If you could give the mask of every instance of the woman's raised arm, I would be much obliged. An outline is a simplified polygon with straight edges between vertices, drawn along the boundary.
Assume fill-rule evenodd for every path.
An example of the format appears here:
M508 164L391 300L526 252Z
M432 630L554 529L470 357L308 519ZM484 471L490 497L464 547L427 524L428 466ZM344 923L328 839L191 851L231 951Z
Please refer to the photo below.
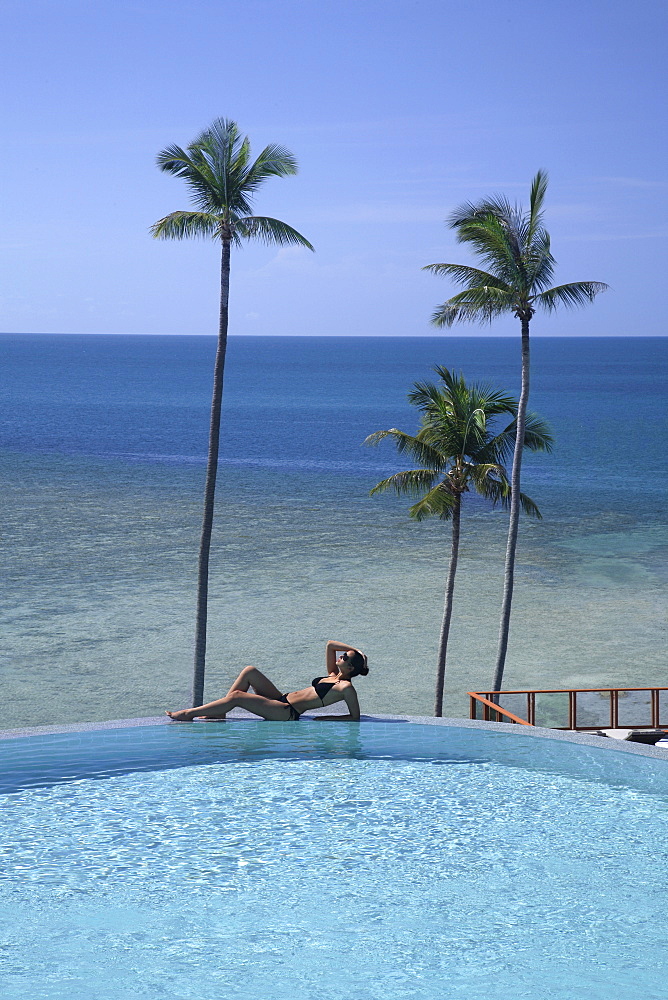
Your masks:
M336 667L337 653L343 652L357 648L349 644L341 643L333 640L329 640L326 645L326 669L328 674L338 674L338 670Z

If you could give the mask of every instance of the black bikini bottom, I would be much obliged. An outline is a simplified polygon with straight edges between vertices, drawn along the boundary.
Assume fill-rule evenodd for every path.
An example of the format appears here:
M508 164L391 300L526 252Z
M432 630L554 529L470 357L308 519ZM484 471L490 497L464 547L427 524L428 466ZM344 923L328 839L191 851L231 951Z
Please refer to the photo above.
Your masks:
M278 700L284 703L288 706L289 710L289 716L288 721L299 721L300 717L300 713L288 702L287 698L287 694L283 694Z

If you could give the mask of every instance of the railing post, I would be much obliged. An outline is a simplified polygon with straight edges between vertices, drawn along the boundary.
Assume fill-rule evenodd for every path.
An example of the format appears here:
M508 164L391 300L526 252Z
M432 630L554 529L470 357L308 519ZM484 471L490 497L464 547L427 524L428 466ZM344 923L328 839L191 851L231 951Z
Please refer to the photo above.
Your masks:
M614 729L618 728L618 701L619 689L612 689L610 692L610 726Z
M572 690L569 690L568 721L568 726L569 730L573 730L576 728L577 714L576 691Z
M527 694L527 718L531 726L535 726L535 691L528 691Z
M651 722L652 728L657 729L660 727L660 714L659 689L651 689Z

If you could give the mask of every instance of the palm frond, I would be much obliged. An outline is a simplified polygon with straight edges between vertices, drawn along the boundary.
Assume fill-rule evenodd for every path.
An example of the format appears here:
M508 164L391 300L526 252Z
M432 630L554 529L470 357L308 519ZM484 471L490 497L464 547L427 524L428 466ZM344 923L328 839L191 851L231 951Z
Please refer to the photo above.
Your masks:
M461 371L457 374L454 370L450 370L446 366L440 365L435 365L434 370L442 382L446 389L449 398L453 399L459 395L463 397L467 397L470 389L467 385L463 374Z
M532 451L543 451L551 454L555 442L551 426L548 422L538 414L532 411L526 414L525 423L524 447ZM489 446L497 450L502 462L506 460L514 447L517 423L515 418L503 431L490 441Z
M489 386L482 384L472 386L472 403L477 407L483 409L487 419L494 416L511 413L515 413L517 409L517 398L507 394L500 390L494 390Z
M532 451L542 451L548 453L552 453L555 441L551 426L548 421L535 412L527 412L525 420L525 426L524 447Z
M156 164L162 170L178 177L182 177L187 176L188 172L194 167L190 156L179 145L171 145L159 153L156 158Z
M478 453L477 457L480 462L496 462L502 465L506 463L512 455L514 450L515 434L515 420L509 426L489 439L484 446ZM517 405L514 412L517 413Z
M486 431L487 420L485 410L481 407L476 407L471 414L471 420L479 431L483 433Z
M467 384L463 374L456 375L444 366L435 365L434 370L444 384L449 396L454 399L458 396L466 403L464 410L469 413L471 409L482 408L488 417L504 413L515 413L517 408L517 401L514 397L494 388L488 383L478 382Z
M243 136L236 122L230 119L220 117L215 119L212 123L201 131L190 144L188 148L208 147L211 152L217 151L220 159L231 160L243 160L244 156L248 156L249 146L248 137Z
M235 224L235 232L240 237L258 239L267 244L283 246L290 245L301 246L313 251L314 248L309 241L294 229L282 221L267 217L251 216L238 219Z
M527 243L531 244L542 223L542 212L548 185L548 175L546 171L539 169L532 181L530 193L530 202L527 237Z
M477 493L490 501L493 506L501 505L507 508L510 503L510 486L505 468L497 463L483 463L472 467L470 471L470 479Z
M527 288L534 290L543 290L548 288L553 280L555 261L551 251L551 243L549 233L542 227L536 230L527 244L524 253L524 263L527 276Z
M540 512L538 507L533 500L523 493L520 493L520 501L521 507L524 513L537 519L542 519L542 515Z
M265 147L248 170L246 174L245 186L250 190L254 190L267 178L273 176L282 177L296 174L298 170L296 158L286 147L271 144Z
M409 402L420 410L430 422L439 421L443 427L448 426L452 428L461 420L465 421L472 410L470 392L461 373L457 375L446 368L436 366L435 370L441 379L442 385L438 386L433 383L424 381L416 381L407 397Z
M502 479L507 479L507 474L503 465L497 462L478 462L474 465L472 464L468 466L472 479L480 478L482 479L493 475Z
M418 440L434 450L440 457L439 467L445 469L455 461L457 457L469 452L475 452L475 446L472 434L468 443L468 449L465 437L465 428L456 418L451 421L434 413L425 415L420 429L417 436Z
M461 502L459 496L452 491L448 482L444 481L435 486L424 496L408 509L410 517L420 522L428 517L436 516L443 520L450 519L458 502Z
M521 254L516 232L506 221L492 211L482 211L473 215L468 219L462 219L456 225L452 222L451 227L455 229L457 242L469 244L493 274L507 285L516 285L520 276Z
M467 202L455 209L446 220L446 224L455 231L473 222L478 222L486 216L494 215L507 226L517 224L517 208L504 195L496 195L481 199L478 203Z
M480 495L491 501L493 506L501 506L505 509L509 509L511 500L511 489L506 470L500 465L491 464L486 466L481 464L471 470L471 480ZM525 493L520 493L520 505L524 513L541 520L542 516L536 504Z
M475 221L479 222L485 219L493 220L498 227L500 233L507 242L512 254L515 265L520 258L524 245L526 233L526 220L522 209L516 204L511 203L504 195L496 195L486 198L477 205Z
M377 483L370 491L371 495L391 490L400 495L409 495L414 496L418 495L426 490L430 490L439 473L437 470L430 469L405 470Z
M217 189L216 173L211 164L211 157L207 155L205 144L208 139L208 133L203 133L195 141L189 144L187 152L177 145L169 146L158 154L156 161L160 169L185 180L191 190L192 198L201 210L208 211L219 209L224 200Z
M509 291L508 285L498 277L487 272L469 266L445 263L435 263L423 267L422 269L437 275L451 277L454 282L469 287L487 286L494 287Z
M227 122L228 130L212 128L206 139L197 149L197 160L200 170L190 181L196 200L203 202L209 199L216 208L225 213L232 219L251 214L254 189L245 185L250 157L250 140L239 133L235 123Z
M559 304L573 309L594 301L596 295L606 290L609 286L605 283L593 281L575 282L554 287L536 294L531 301L533 305L540 306L549 312L555 311Z
M250 142L247 136L243 136L235 122L224 118L217 118L195 138L188 148L192 156L202 156L202 161L207 164L213 175L221 177L225 175L238 179L246 173L250 156Z
M516 306L513 293L497 286L486 285L468 289L452 297L436 309L432 315L431 320L433 325L441 327L449 327L458 321L483 323L490 322L496 317L505 313L514 311Z
M214 238L219 237L220 219L215 215L199 212L176 211L160 220L150 227L150 234L157 239Z
M395 428L376 432L370 435L364 440L363 444L369 446L375 446L387 438L392 439L399 454L407 454L423 465L431 466L436 470L443 471L447 466L449 457L425 441L421 440L419 436L410 435Z
M470 465L468 469L471 479L477 487L478 484L483 485L487 482L493 482L500 486L505 490L510 488L505 467L501 464L497 462L479 462L474 465Z
M516 419L513 419L504 429L490 438L479 451L476 457L478 462L496 462L503 465L510 460L514 450L516 431ZM549 453L553 450L554 438L549 423L537 414L531 412L526 415L524 446L530 451L544 451ZM514 413L517 414L517 401L514 400Z

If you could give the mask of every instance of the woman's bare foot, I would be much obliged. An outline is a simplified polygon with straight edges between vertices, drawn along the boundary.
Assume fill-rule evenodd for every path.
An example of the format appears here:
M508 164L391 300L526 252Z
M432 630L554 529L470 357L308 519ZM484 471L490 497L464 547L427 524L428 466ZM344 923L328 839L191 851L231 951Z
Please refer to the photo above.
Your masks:
M179 711L165 711L165 713L172 721L179 722L192 722L195 717L191 714L193 710L181 710Z

